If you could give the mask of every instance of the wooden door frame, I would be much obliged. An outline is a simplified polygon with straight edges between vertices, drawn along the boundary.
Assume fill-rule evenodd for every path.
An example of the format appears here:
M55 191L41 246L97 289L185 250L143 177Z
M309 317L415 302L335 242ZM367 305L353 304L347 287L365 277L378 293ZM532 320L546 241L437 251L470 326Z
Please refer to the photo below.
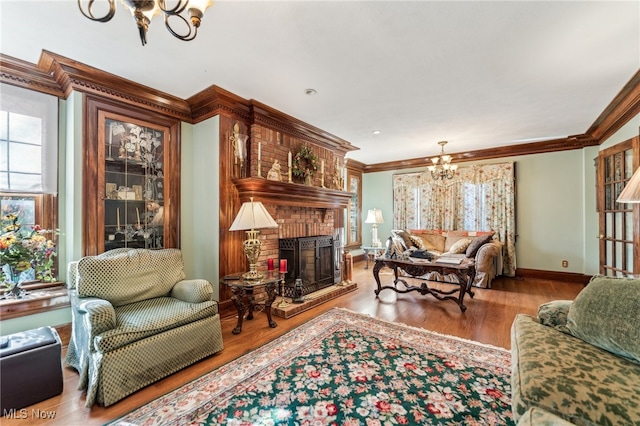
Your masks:
M603 216L603 211L605 204L604 177L604 158L610 156L614 153L631 149L633 153L633 171L637 170L640 166L640 135L639 135L610 147L599 152L598 156L597 183L597 197L599 228L599 272L603 273L603 266L606 261L605 247L606 241L604 237L606 231ZM633 268L632 273L637 276L640 275L640 203L635 203L632 205L633 217Z

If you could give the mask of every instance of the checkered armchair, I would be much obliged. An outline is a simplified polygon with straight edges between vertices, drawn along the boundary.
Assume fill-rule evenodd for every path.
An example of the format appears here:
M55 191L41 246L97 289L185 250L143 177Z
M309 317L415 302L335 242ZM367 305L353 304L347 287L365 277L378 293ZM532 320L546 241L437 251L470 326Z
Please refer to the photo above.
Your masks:
M90 407L96 402L103 406L109 406L130 394L201 359L220 351L223 347L218 303L212 299L213 287L208 281L199 279L185 280L181 252L176 249L153 250L139 249L116 249L97 256L89 256L68 264L68 284L72 308L72 332L64 364L76 369L80 374L79 388L87 390L85 406Z

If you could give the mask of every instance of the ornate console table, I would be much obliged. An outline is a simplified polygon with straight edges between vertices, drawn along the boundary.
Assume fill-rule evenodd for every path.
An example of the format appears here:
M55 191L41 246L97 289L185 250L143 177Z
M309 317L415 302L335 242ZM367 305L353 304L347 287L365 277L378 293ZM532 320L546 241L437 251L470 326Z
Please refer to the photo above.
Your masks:
M475 262L470 259L465 259L461 264L449 264L423 260L419 261L404 260L386 257L376 257L374 263L373 274L377 284L377 289L375 290L376 298L383 289L389 289L399 293L407 293L412 291L416 291L423 295L430 294L439 300L454 300L460 308L462 312L466 312L466 307L463 303L464 297L467 292L472 298L474 294L471 290L472 285L475 275ZM430 288L426 282L422 282L420 286L409 285L406 280L397 273L399 269L409 275L405 278L416 279L426 281L422 276L434 271L438 272L443 275L450 274L454 274L458 279L459 283L447 283L458 287L451 290L443 290L436 288ZM394 271L394 278L393 285L382 286L380 281L379 272L385 265ZM398 283L402 283L404 288L399 288Z

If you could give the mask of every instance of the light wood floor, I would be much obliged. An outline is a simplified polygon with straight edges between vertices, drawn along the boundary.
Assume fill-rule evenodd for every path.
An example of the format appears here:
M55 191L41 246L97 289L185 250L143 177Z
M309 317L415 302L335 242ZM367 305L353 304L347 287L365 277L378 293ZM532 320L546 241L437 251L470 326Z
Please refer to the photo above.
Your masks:
M222 352L199 362L139 391L106 409L96 405L91 409L84 408L84 394L77 390L78 374L72 369L64 368L64 392L58 396L26 408L27 422L31 424L96 425L115 419L148 402L260 346L319 314L334 307L341 307L391 321L398 322L509 349L510 345L510 327L516 314L523 313L535 315L538 306L547 301L559 299L573 299L583 287L582 285L548 280L500 278L494 281L492 289L474 289L475 298L464 298L468 310L463 314L453 301L440 301L429 295L422 296L416 293L396 294L390 290L383 291L377 299L374 294L375 282L370 269L364 270L364 261L355 265L353 278L358 284L358 289L287 320L275 317L279 327L269 328L264 313L257 313L253 321L245 321L242 333L236 336L231 333L237 322L236 317L222 318L222 329L225 348ZM0 423L7 426L25 424L25 420L0 418ZM55 421L37 419L37 412L55 414ZM383 270L381 274L381 280L391 282L392 274Z

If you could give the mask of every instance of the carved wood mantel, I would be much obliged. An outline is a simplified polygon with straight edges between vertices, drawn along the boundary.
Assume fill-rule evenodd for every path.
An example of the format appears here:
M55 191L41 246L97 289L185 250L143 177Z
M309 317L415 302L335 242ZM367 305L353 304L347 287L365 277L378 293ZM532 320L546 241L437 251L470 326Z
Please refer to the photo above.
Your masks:
M257 201L278 205L320 208L329 209L337 208L339 209L346 208L352 195L351 193L343 191L300 184L274 181L261 178L244 178L240 179L233 179L232 181L238 191L241 202L246 202L252 197Z

